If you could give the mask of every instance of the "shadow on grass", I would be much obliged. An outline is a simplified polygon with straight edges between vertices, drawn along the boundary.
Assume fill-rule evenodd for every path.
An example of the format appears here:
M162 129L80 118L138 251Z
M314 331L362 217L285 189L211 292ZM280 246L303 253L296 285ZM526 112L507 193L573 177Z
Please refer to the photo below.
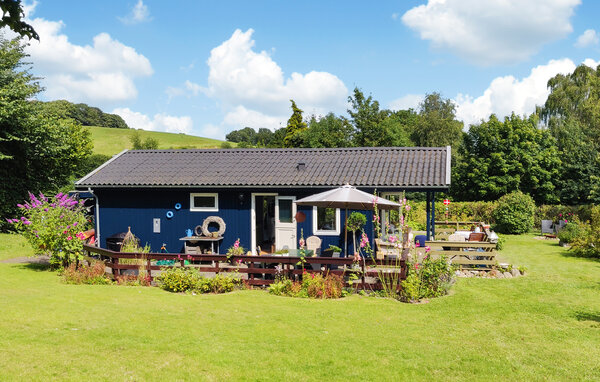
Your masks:
M581 259L596 262L600 262L600 258L585 256L577 255L576 253L569 250L565 250L560 253L560 255L564 257Z
M580 310L575 312L574 317L579 321L591 321L595 322L600 323L600 313Z
M37 272L43 272L50 271L52 270L50 265L46 263L37 263L33 262L35 263L30 263L16 264L15 266L20 269L36 271Z

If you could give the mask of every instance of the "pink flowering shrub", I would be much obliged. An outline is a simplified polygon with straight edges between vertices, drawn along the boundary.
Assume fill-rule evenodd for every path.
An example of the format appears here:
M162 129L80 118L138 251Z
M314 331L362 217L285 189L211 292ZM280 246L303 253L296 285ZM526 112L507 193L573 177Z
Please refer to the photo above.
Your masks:
M240 256L245 255L245 249L241 246L240 245L240 239L238 238L235 242L233 246L228 249L227 254L227 258L229 259L233 256Z
M17 205L21 211L22 217L15 219L7 219L8 222L14 224L32 246L37 255L49 255L52 267L67 267L72 263L77 263L82 257L83 243L85 239L83 232L87 229L89 224L83 211L82 202L77 201L65 194L60 193L49 199L41 193L37 197L29 192L29 201Z

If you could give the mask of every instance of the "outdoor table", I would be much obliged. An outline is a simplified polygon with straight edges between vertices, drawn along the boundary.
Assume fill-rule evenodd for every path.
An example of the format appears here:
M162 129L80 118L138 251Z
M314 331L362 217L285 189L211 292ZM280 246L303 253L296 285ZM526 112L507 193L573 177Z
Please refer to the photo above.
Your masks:
M202 242L210 242L211 246L211 253L219 253L219 242L224 238L221 236L217 237L199 236L188 236L178 239L186 242L186 248L187 246L187 242L193 243ZM214 245L215 241L217 245L217 252L214 251Z

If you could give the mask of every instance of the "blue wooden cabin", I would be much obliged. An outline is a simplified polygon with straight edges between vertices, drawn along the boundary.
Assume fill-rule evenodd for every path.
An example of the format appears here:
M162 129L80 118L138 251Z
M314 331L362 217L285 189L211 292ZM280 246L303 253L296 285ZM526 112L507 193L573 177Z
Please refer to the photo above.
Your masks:
M243 247L256 253L257 246L267 253L284 247L297 248L301 232L305 238L314 234L323 240L321 248L326 249L330 244L344 248L344 211L296 205L294 200L346 184L351 184L364 191L385 197L405 191L421 191L427 193L428 209L427 226L428 236L433 229L434 213L434 193L447 190L450 184L450 147L431 148L413 147L371 148L281 149L131 150L123 151L78 181L75 189L92 193L96 199L95 228L99 246L106 247L106 237L131 229L143 244L148 243L155 253L165 244L168 252L183 253L186 231L202 224L206 217L215 216L222 218L227 227L219 246L222 254L239 238ZM367 217L366 231L373 241L372 211L363 211ZM351 235L348 236L348 252L353 253Z

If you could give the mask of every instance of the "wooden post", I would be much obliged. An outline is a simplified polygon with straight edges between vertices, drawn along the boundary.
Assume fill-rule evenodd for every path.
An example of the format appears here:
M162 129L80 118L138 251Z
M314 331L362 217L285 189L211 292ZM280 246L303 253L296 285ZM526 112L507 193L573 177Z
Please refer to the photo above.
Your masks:
M120 275L119 270L115 268L115 265L119 264L119 259L116 257L112 257L112 268L113 276L116 280L116 277Z

